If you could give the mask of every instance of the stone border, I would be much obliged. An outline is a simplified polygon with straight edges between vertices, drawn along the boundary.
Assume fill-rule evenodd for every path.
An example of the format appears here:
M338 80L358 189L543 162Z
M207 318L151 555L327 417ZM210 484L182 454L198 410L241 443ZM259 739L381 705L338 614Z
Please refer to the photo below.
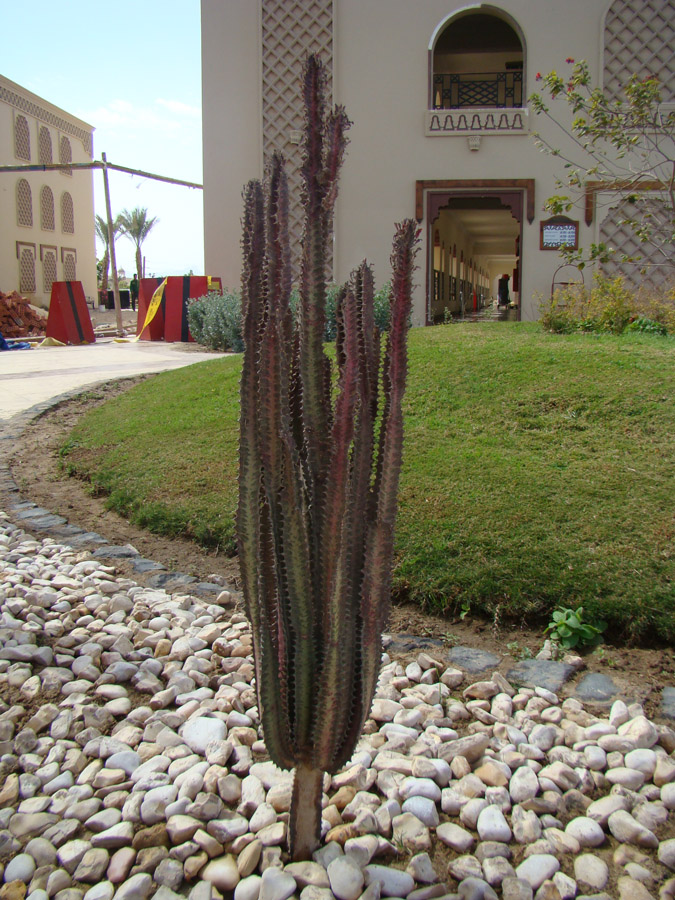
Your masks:
M62 403L72 400L86 392L93 391L111 383L109 379L73 389L41 402L13 416L4 423L0 435L0 446L4 451L0 460L0 495L6 498L6 510L13 522L21 527L33 529L60 542L64 542L77 549L88 549L94 558L113 561L123 559L128 560L136 576L144 576L143 581L148 587L161 588L168 593L183 591L187 588L194 595L204 599L215 598L224 590L229 590L237 600L241 595L230 585L199 581L194 577L182 572L168 571L162 563L142 557L131 545L115 545L96 532L86 530L76 525L29 500L24 500L10 470L9 457L27 426ZM130 376L123 376L118 382Z

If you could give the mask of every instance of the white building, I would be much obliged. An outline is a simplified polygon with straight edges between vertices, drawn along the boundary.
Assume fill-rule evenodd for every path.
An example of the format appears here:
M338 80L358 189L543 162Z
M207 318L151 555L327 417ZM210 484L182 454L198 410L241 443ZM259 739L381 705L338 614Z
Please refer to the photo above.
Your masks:
M675 100L675 4L670 0L504 0L491 4L423 0L202 0L205 270L221 273L229 286L239 283L241 190L246 180L263 175L265 161L275 149L284 152L297 187L298 131L302 126L299 76L307 51L319 51L331 74L333 101L344 105L353 122L336 211L333 261L335 279L341 282L364 256L374 263L376 283L387 281L393 223L414 215L420 221L423 239L414 308L415 324L428 323L497 295L499 275L508 274L521 319L537 319L540 298L548 296L560 257L546 245L553 229L543 227L550 217L543 207L546 198L561 191L555 186L561 163L537 150L531 131L546 133L547 123L528 109L527 97L535 91L537 72L564 71L566 58L587 59L594 81L616 92L634 73L660 76L665 100ZM632 234L614 224L620 219L610 200L605 206L590 203L571 215L581 246L603 239L631 252ZM292 211L293 239L301 237L298 208ZM557 146L565 136L548 131Z
M56 280L81 280L86 297L96 298L96 260L95 253L93 183L91 170L72 170L67 164L91 161L93 156L93 127L0 75L0 165L64 163L63 170L0 173L0 290L7 293L15 289L36 305L48 309L52 282Z

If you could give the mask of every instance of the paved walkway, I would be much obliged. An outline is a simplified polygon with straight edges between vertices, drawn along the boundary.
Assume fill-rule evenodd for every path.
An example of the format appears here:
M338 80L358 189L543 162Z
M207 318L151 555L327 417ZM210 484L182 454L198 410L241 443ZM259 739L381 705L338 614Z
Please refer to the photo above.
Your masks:
M159 342L118 343L111 339L98 339L95 344L79 346L52 347L30 350L19 350L0 353L0 422L7 420L16 414L67 392L103 381L178 368L214 358L214 353L187 350L185 345Z

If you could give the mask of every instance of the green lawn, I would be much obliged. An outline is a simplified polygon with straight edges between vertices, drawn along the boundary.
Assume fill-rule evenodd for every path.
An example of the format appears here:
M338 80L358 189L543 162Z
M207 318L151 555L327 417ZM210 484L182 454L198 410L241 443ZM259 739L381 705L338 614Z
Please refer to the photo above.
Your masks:
M394 580L395 594L435 610L469 608L471 612L544 624L555 606L583 604L592 615L610 621L609 637L646 641L675 639L675 501L675 340L649 336L544 335L536 325L497 323L412 330L410 341L410 374ZM233 514L236 503L239 357L231 357L156 376L86 416L74 430L64 450L68 467L110 494L110 504L152 530L190 534L200 541L233 549Z

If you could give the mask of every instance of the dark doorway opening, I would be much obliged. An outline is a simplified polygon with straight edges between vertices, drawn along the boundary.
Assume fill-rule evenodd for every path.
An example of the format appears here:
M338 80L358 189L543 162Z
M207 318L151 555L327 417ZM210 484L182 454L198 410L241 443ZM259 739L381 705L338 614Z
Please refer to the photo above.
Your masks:
M455 319L471 320L500 319L518 320L520 316L521 264L523 197L522 191L505 191L493 192L461 190L429 193L427 200L427 219L429 231L427 322L432 324Z

